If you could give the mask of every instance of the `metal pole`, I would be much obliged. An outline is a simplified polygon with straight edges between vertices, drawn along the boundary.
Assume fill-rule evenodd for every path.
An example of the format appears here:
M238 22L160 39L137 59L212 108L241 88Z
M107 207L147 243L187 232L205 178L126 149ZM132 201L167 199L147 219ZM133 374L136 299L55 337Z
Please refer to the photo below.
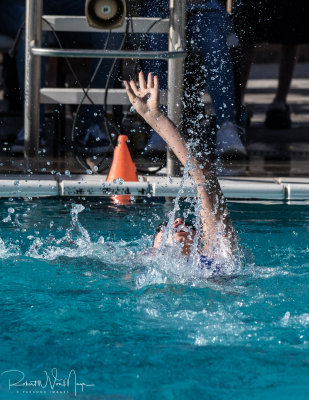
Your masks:
M24 154L27 168L34 168L34 158L37 157L39 141L40 109L40 91L41 69L41 56L34 56L31 51L32 47L36 46L40 47L42 40L41 27L42 23L41 20L43 4L41 0L26 0L26 7L25 34L25 93L24 116L24 131L25 137Z
M168 116L181 130L182 114L183 83L184 77L184 59L170 59L168 62ZM169 43L169 51L183 51L185 47L186 11L186 0L170 0L170 20ZM180 165L172 151L168 147L167 154L167 176L176 176L180 174Z

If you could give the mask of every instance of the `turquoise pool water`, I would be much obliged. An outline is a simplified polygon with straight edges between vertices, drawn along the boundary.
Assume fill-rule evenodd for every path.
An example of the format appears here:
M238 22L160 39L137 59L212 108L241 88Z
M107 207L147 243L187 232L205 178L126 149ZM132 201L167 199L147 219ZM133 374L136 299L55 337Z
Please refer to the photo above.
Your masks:
M233 221L248 255L246 263L225 277L209 279L178 266L173 257L165 256L165 261L139 257L138 253L150 246L153 229L173 207L172 203L148 200L128 207L116 208L108 201L78 202L83 205L72 207L68 200L0 200L1 329L0 354L0 399L57 399L76 398L87 399L306 399L309 395L309 246L308 242L309 209L303 205L229 203ZM25 386L12 385L18 381Z

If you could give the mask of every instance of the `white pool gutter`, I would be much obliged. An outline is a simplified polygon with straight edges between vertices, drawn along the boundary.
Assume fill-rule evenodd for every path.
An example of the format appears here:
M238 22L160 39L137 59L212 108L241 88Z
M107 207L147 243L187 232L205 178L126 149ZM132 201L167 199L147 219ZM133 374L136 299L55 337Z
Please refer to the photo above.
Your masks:
M181 188L181 197L190 197L195 196L196 192L193 182L189 180L181 187L181 178L171 178L163 176L143 176L139 177L139 182L127 182L107 183L105 175L78 175L70 176L48 175L32 175L28 177L15 175L9 175L7 176L0 176L0 198L6 198L25 197L29 198L34 197L72 197L76 196L83 197L90 197L101 196L106 197L117 194L126 194L134 196L161 197L176 197ZM268 178L225 177L219 180L222 190L226 198L230 200L259 200L282 201L300 201L309 200L309 178L290 178L286 177Z

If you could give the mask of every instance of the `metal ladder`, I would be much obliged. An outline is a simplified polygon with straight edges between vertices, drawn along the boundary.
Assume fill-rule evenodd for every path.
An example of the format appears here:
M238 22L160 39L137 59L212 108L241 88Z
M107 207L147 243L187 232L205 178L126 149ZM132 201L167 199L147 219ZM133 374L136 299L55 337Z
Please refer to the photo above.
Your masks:
M25 57L25 94L24 117L25 142L24 153L26 164L26 169L35 172L38 152L39 142L40 104L79 104L83 96L82 88L41 88L41 57L60 57L142 59L168 59L168 82L167 101L163 90L160 94L161 101L168 103L168 116L177 125L181 125L182 113L181 99L183 90L184 59L186 55L185 46L186 0L170 0L170 18L161 20L157 18L133 18L133 28L135 33L144 33L157 21L150 33L165 33L169 35L169 50L159 52L153 51L101 50L79 49L75 50L67 49L42 48L42 31L51 30L50 26L42 21L43 0L26 0L26 9L25 37L26 42ZM88 26L86 17L52 16L43 16L51 24L55 31L101 32ZM109 89L108 104L123 105L129 103L124 89ZM169 148L167 154L167 175L175 176L177 170L176 158ZM92 89L88 92L95 104L103 104L105 89ZM122 33L126 30L124 26L112 31Z

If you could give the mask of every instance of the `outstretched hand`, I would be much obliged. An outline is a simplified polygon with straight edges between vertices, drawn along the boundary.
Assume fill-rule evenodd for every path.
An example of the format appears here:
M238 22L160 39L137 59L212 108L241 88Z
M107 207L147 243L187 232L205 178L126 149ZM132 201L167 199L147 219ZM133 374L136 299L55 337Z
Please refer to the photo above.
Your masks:
M139 89L133 80L129 81L131 82L124 81L125 87L129 98L132 105L135 109L143 118L147 117L147 113L154 114L151 116L155 116L160 114L159 103L159 85L158 76L153 76L152 73L148 73L147 84L143 72L139 72Z
M222 238L222 222L225 227L225 235L230 244L232 249L234 245L234 239L235 235L216 175L215 170L210 163L206 156L202 162L198 160L194 152L190 156L190 172L197 187L197 192L202 204L201 216L204 246L205 251L211 253L218 242L218 238ZM159 86L158 77L149 73L146 81L143 72L139 72L139 89L136 85L134 81L124 81L125 87L130 101L135 109L145 120L161 137L167 144L178 158L181 163L185 166L188 161L188 151L185 139L181 134L176 125L167 117L162 114L159 108Z

